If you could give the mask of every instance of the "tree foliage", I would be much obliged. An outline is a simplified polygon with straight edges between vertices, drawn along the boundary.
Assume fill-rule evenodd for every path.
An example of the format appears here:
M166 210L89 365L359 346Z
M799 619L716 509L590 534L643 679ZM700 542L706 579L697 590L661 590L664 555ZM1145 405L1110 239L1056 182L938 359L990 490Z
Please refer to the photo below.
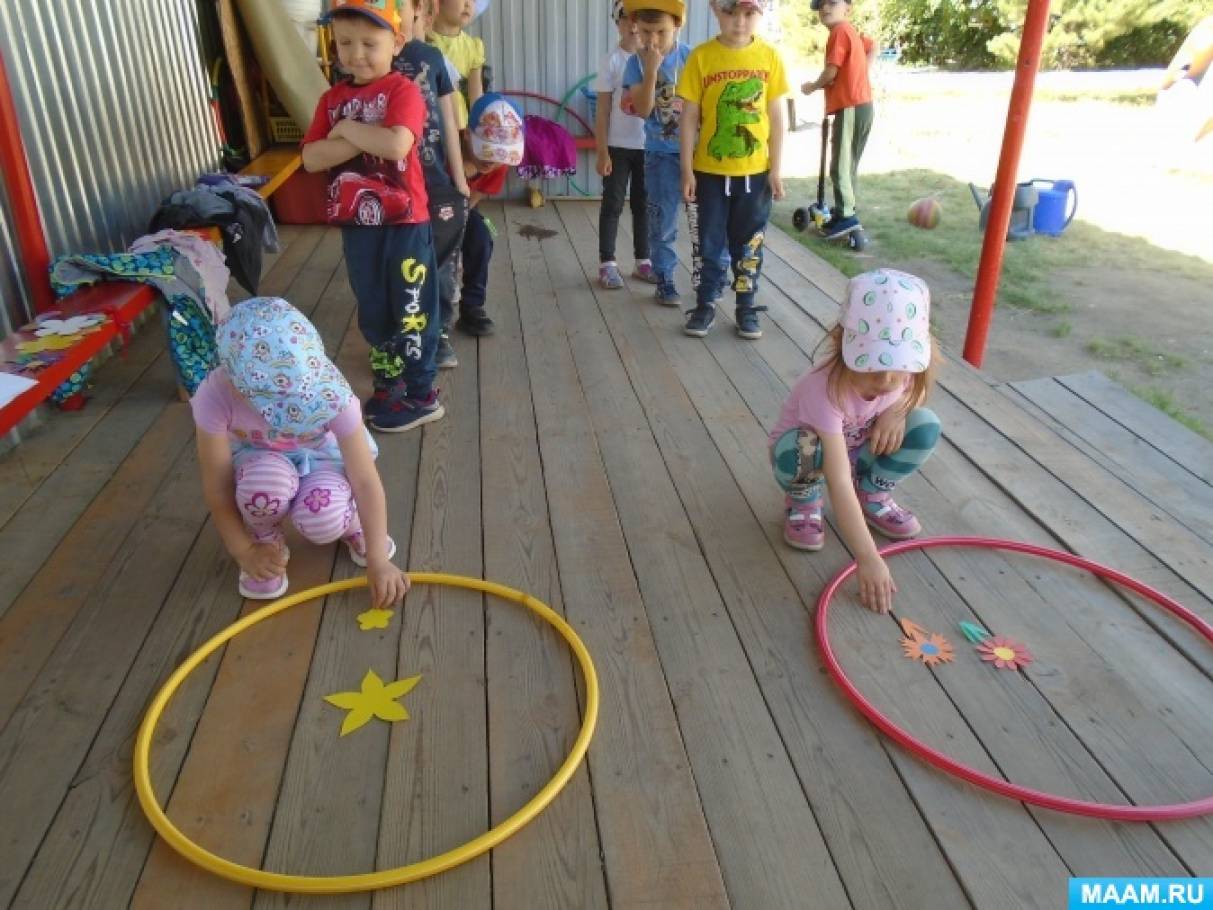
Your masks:
M1050 10L1050 24L1041 55L1044 68L1164 66L1192 26L1201 18L1213 12L1213 0L1161 0L1151 3L1140 0L1053 0ZM1028 0L868 0L878 3L883 43L901 48L903 62L966 69L1005 68L1015 63Z

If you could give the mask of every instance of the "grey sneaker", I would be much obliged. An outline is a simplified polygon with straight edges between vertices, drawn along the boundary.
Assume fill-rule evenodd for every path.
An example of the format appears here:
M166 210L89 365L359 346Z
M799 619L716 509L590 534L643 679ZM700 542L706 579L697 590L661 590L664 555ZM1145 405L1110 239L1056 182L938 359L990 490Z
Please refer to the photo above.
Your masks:
M599 273L599 281L601 286L605 289L611 290L623 288L624 282L616 261L605 262L600 264Z
M654 296L657 303L664 306L678 306L681 302L681 297L673 281L659 281Z
M684 327L684 334L695 337L706 337L715 322L715 307L711 305L696 306L693 310L688 311L688 315Z
M437 369L450 369L458 366L458 357L450 342L447 333L443 332L440 336L438 342L435 355L435 365Z

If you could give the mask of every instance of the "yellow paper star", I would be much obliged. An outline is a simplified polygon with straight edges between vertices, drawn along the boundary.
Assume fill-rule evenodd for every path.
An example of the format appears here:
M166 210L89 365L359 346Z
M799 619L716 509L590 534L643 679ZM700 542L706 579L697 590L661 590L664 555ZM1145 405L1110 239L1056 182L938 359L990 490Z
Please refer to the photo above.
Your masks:
M377 629L387 629L391 619L395 611L384 609L372 609L357 615L357 620L361 630L366 631Z
M365 725L373 716L390 723L410 719L407 710L396 701L412 689L421 679L420 675L385 684L373 670L368 670L359 692L343 692L325 696L325 700L331 704L349 711L341 727L340 735L344 736Z

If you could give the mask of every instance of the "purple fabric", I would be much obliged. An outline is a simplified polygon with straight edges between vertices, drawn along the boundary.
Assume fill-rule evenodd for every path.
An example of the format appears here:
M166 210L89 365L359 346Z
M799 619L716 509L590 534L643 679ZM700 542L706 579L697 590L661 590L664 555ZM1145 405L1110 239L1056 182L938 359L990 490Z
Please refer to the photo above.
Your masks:
M568 131L554 121L528 114L525 118L525 149L522 162L517 168L520 178L531 179L539 177L550 178L575 174L577 169L577 157L574 142Z

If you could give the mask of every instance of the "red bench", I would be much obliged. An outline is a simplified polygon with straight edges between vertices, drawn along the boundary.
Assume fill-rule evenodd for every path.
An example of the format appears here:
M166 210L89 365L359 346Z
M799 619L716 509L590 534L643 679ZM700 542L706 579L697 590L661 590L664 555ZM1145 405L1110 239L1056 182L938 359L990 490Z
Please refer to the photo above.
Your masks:
M65 317L98 313L108 316L103 324L83 334L68 348L56 352L56 360L32 375L20 374L37 383L0 407L0 439L8 433L51 396L62 383L104 351L118 338L124 342L134 320L159 299L159 293L149 286L131 282L107 282L82 289L58 301L53 309ZM269 198L301 165L298 147L276 147L260 156L239 173L243 175L267 176L271 179L257 191L264 198ZM17 345L35 338L32 332L16 331L0 342L0 362L15 362L20 355ZM218 229L203 229L203 234L216 243L219 239Z

